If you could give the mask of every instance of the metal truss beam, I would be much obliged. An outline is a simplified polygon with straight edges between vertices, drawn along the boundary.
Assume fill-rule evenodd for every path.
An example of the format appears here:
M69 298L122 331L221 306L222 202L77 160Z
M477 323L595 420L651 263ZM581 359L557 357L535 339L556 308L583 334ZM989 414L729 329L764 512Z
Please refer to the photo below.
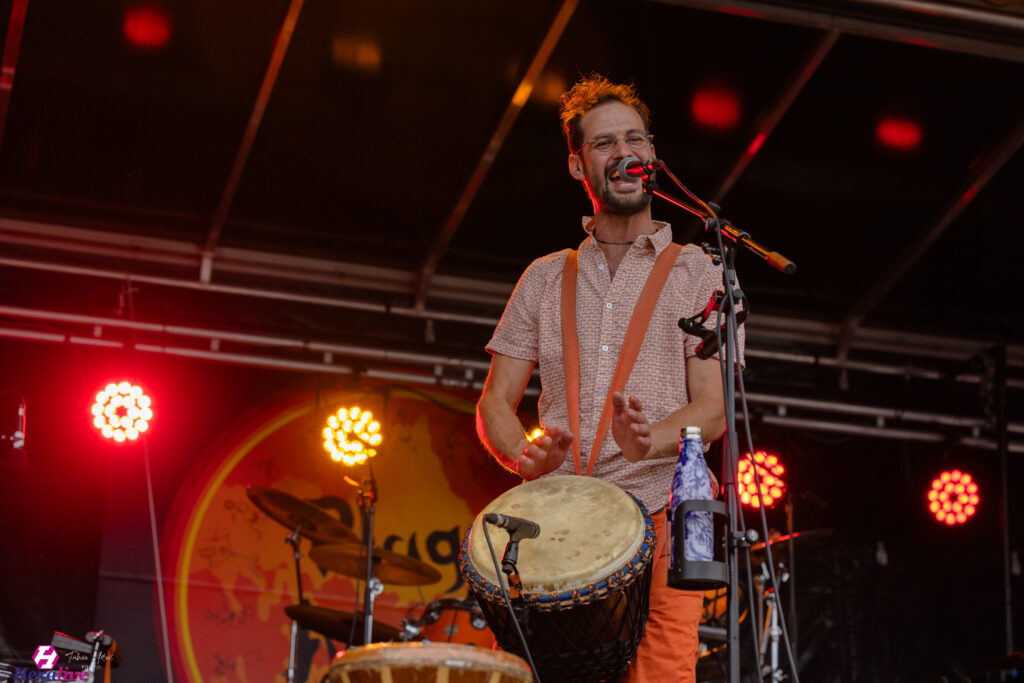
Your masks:
M834 30L853 35L971 54L1008 61L1024 62L1024 18L1013 14L938 2L916 2L909 0L858 0L824 3L811 1L779 3L762 0L655 0L662 3L796 25L819 30ZM859 5L871 4L889 12L868 18ZM994 37L972 37L965 28L969 27L979 30L989 30ZM935 18L944 21L944 26L935 26Z
M2 144L6 121L9 108L20 47L27 10L28 0L13 0L0 66L0 146Z
M239 147L214 214L202 249L203 259L201 264L200 279L205 282L209 281L214 251L223 229L256 137L298 19L304 0L291 0L289 8L283 21L266 71Z
M824 32L795 75L774 105L760 116L753 137L741 156L733 166L721 184L712 196L712 201L719 204L749 165L764 143L831 50L840 35L836 29Z
M511 99L496 128L468 180L427 251L420 266L414 304L418 309L423 309L438 265L502 147L516 119L532 93L534 87L580 0L564 0Z
M460 309L419 309L392 300L412 298L416 280L414 272L336 261L220 247L214 273L217 281L204 283L189 277L201 258L197 244L144 237L138 235L0 218L0 245L15 245L43 251L45 258L0 255L0 266L23 270L145 284L201 293L214 293L243 298L301 304L494 328L498 311L512 291L510 283L449 276L435 276L430 297L460 304ZM909 363L908 359L921 358L962 362L992 345L993 340L959 338L857 326L850 339L850 348L901 357L884 362L832 357L815 349L837 349L839 325L795 317L758 314L747 321L748 355L776 361L834 367L844 364L851 370L929 379L943 379L943 371ZM1014 368L1024 368L1024 345L1008 346L1008 364ZM259 275L265 284L237 284L231 277L237 275ZM322 293L323 285L348 295ZM783 349L782 345L798 345L806 350ZM319 291L312 294L307 286L316 284ZM1011 388L1020 380L1011 377Z
M0 306L0 315L9 322L0 326L0 337L25 341L73 345L120 351L126 349L181 358L290 371L343 375L361 375L409 383L447 386L479 390L489 364L485 358L463 358L415 352L390 351L376 347L345 345L257 333L246 333L7 306ZM983 417L944 414L785 395L751 392L746 396L749 403L762 409L755 418L759 423L883 438L936 442L956 442L968 447L996 449L997 440L990 434L991 426ZM45 322L52 328L48 332L17 326L16 321ZM1008 423L1007 432L1024 435L1024 423ZM1009 443L1009 451L1024 452L1024 442ZM921 430L917 425L934 425L934 430ZM535 384L529 390L530 396L540 393Z
M847 357L855 330L869 313L917 262L922 255L937 240L984 188L991 179L1018 150L1024 142L1024 112L1021 113L1013 126L987 153L980 156L971 166L971 172L965 184L941 213L937 220L917 235L902 252L862 295L845 316L840 326L838 339L837 356L841 361ZM845 387L845 374L840 384Z

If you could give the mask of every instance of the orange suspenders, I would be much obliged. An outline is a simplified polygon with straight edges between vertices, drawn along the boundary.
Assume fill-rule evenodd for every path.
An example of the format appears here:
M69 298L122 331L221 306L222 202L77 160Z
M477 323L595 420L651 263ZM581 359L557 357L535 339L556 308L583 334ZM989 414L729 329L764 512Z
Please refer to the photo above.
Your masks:
M655 305L681 249L680 245L671 243L658 257L649 275L635 307L624 340L587 463L586 474L590 477L613 414L612 394L616 391L623 391L644 339ZM574 250L568 254L563 271L561 294L561 324L564 370L570 429L575 436L572 446L576 474L582 474L580 438L580 411L579 407L580 373L579 346L576 323L576 288L578 269L578 252Z

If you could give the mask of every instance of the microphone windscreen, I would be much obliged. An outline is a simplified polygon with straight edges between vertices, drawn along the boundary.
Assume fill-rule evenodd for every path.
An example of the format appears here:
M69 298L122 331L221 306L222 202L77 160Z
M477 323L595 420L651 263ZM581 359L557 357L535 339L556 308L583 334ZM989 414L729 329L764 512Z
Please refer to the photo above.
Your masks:
M629 156L621 160L618 166L619 176L623 179L625 179L642 175L643 171L641 160L634 156ZM633 173L630 173L630 167L633 166Z

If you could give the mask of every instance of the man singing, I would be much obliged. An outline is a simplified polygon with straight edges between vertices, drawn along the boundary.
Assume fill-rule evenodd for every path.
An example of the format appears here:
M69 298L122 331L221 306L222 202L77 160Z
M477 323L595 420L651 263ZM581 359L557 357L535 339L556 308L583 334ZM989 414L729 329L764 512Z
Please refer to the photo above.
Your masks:
M619 176L618 163L630 156L645 160L655 158L647 108L630 85L615 84L597 75L582 80L562 96L560 115L569 150L568 173L581 182L593 205L594 216L582 219L586 236L575 252L568 249L536 259L523 274L486 349L493 355L490 370L477 410L478 433L487 448L503 467L528 480L551 474L591 475L610 481L640 498L652 515L658 535L646 633L623 681L648 683L694 681L703 593L667 588L664 551L666 507L678 450L680 430L686 425L700 426L705 442L719 438L725 429L722 377L717 356L703 361L695 355L699 340L683 334L676 322L702 311L722 282L722 271L699 247L674 245L670 225L651 219L650 200L639 179ZM538 411L544 434L530 443L515 411L538 362L542 387ZM742 328L739 353L742 360Z

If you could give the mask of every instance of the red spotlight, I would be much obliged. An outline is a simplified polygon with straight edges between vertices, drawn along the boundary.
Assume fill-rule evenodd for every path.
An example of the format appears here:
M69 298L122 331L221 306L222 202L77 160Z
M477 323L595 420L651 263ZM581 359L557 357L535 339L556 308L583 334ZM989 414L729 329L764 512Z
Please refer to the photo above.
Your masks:
M971 475L955 469L941 473L932 483L927 493L928 509L938 521L950 526L965 523L969 517L973 516L980 501L978 486Z
M909 151L918 147L922 139L922 129L917 123L910 120L891 117L884 117L878 124L876 128L876 136L881 144L890 148L903 151Z
M738 98L732 90L721 86L712 86L696 91L691 100L691 113L696 123L705 127L720 130L726 130L732 128L738 123L740 116L740 107Z
M145 395L140 387L132 385L125 380L117 384L111 383L96 395L91 411L94 425L104 437L113 439L118 442L137 439L141 433L146 431L152 418L151 399Z
M752 459L756 464L761 486L759 495L754 476L750 453L740 461L738 471L738 484L740 499L743 504L756 508L763 504L766 508L770 507L783 496L786 486L781 477L785 470L779 461L777 456L761 451L753 454Z
M170 17L164 9L154 5L143 4L133 6L126 9L124 14L123 29L126 39L135 47L143 49L159 49L164 47L169 43L171 32L171 26Z

